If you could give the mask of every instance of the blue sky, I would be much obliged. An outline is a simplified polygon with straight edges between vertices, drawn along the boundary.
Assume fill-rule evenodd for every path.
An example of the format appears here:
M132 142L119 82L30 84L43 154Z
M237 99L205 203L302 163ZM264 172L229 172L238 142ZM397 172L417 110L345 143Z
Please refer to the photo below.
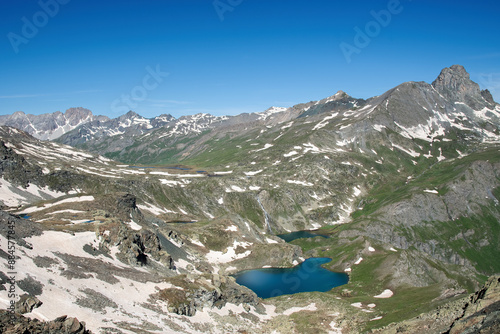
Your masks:
M71 107L85 107L98 114L116 117L131 109L146 117L169 113L176 117L203 112L219 115L233 115L244 112L262 111L271 106L289 107L295 104L324 98L342 90L355 97L366 98L380 94L404 81L434 81L442 68L461 63L481 87L490 89L496 101L500 101L500 27L498 23L500 4L497 0L471 1L384 0L356 1L314 0L120 0L111 1L77 0L17 0L0 2L0 114L10 114L19 110L33 114L63 111Z

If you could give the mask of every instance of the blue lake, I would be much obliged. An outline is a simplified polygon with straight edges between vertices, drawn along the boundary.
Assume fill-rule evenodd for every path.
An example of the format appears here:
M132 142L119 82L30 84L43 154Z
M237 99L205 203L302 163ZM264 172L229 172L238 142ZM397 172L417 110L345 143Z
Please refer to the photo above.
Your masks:
M311 238L318 237L329 238L329 236L316 233L314 232L316 231L295 231L297 232L293 232L284 234L277 235L277 236L287 242L290 242L297 239L304 238Z
M330 290L335 287L348 283L348 274L332 272L320 266L320 265L330 262L331 258L311 258L306 260L302 263L292 268L268 268L243 271L233 275L238 284L248 287L253 291L261 298L269 298L282 295L316 291L325 292Z

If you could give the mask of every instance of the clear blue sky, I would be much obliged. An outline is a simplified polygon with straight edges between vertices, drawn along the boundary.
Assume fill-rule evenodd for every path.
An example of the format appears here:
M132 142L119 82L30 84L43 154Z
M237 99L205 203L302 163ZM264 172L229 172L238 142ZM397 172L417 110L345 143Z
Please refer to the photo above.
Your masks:
M498 0L471 1L401 0L366 1L303 0L48 0L0 1L0 114L10 114L18 110L34 114L64 111L71 107L85 107L96 113L116 118L129 108L148 118L167 112L176 117L203 112L218 115L262 111L271 106L289 107L295 104L323 98L342 90L355 97L367 98L381 93L405 81L434 81L442 68L457 64L464 65L474 81L491 90L496 100L500 102L500 4ZM363 33L369 33L369 43L361 39L356 40L356 28ZM348 44L357 50L346 57L341 47ZM371 11L390 13L390 17L382 15L378 24ZM158 69L161 73L155 78L148 73ZM40 3L52 4L44 10ZM131 95L129 102L121 96Z

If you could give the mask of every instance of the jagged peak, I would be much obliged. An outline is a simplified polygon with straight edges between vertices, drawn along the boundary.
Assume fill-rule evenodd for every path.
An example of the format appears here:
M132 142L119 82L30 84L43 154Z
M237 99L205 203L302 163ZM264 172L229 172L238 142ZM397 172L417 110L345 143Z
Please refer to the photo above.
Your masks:
M26 114L22 111L17 111L12 114L12 118L25 118L26 116Z
M333 96L330 97L333 97L338 98L349 97L349 95L343 91L342 90L338 90Z
M130 111L123 115L118 118L129 119L131 119L139 117L140 118L144 118L135 112L131 110Z
M88 115L92 115L92 111L86 108L82 107L73 107L69 108L65 111L65 115L82 114Z
M170 114L162 114L160 115L155 117L155 119L166 120L173 120L176 118Z
M450 91L454 91L460 94L466 93L471 94L479 94L480 92L479 85L471 80L469 74L462 65L453 65L450 67L444 68L436 79L432 84L435 89L441 93L447 93Z
M437 78L432 84L432 87L443 96L453 102L462 102L466 104L474 110L479 110L485 107L491 107L491 101L490 101L482 95L479 85L470 79L470 76L463 66L459 65L455 65L443 69Z

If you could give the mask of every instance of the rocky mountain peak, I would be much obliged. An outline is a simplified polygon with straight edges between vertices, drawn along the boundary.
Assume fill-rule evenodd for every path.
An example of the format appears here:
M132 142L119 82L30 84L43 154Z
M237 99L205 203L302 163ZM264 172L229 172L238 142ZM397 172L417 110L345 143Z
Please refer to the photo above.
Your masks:
M70 108L66 110L65 115L68 118L78 118L82 119L92 116L92 112L88 109L81 107L76 107L74 108Z
M448 68L444 68L432 85L437 91L445 97L453 101L464 102L475 110L482 109L487 101L482 97L479 85L471 80L469 74L462 65L454 65Z
M22 111L17 111L13 113L11 117L13 118L11 119L22 119L26 118L26 114Z
M336 91L338 92L332 96L332 98L341 99L347 97L349 97L349 95L343 91L342 90L338 90L340 91Z
M138 117L140 117L140 115L133 111L131 111L127 112L125 115L121 116L125 119L132 119Z

